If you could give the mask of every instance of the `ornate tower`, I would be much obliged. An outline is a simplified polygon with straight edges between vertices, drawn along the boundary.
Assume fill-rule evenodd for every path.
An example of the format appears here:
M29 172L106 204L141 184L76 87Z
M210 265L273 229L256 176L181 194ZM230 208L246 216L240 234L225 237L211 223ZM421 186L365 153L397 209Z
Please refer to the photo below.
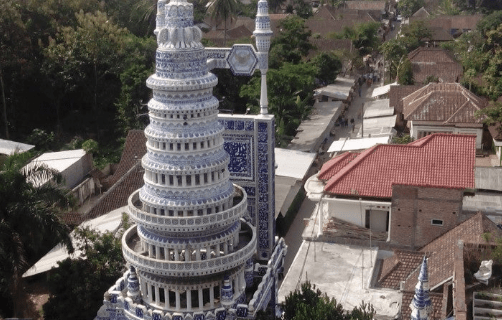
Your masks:
M251 75L259 61L263 77L267 67L259 58L267 58L271 32L269 25L258 23L259 17L268 19L266 0L260 0L256 25L265 31L256 33L259 56L251 45L236 45L231 48L204 48L201 43L202 33L193 23L193 5L185 0L159 0L155 33L157 37L156 71L147 81L147 86L153 90L153 97L148 103L150 123L145 130L147 152L142 159L144 185L129 197L129 213L135 225L125 231L122 241L123 256L131 267L106 293L104 303L95 319L199 320L244 317L252 318L260 310L274 304L277 293L277 280L286 248L283 240L275 241L275 230L269 219L274 217L274 211L264 210L273 205L273 199L261 196L258 204L264 213L260 221L260 247L257 253L257 220L248 215L248 208L255 208L257 200L249 199L244 188L230 182L229 164L233 158L231 169L243 163L242 152L227 153L224 148L223 134L231 120L218 120L218 100L211 94L218 80L209 70L215 67L230 68L236 75ZM273 116L266 114L266 86L262 93L265 109L260 116L247 116L240 129L250 129L251 140L257 140L257 154L273 154ZM273 156L262 157L260 161L249 157L250 172L250 181L257 184L260 173L263 193L273 194ZM245 290L258 281L257 291ZM253 264L258 252L261 263ZM257 185L252 187L254 197Z
M204 48L200 42L202 33L193 23L193 6L185 0L179 0L164 4L159 1L159 8L167 19L159 19L158 34L158 48L156 54L156 72L147 81L147 86L153 90L153 97L148 104L150 124L145 131L147 139L147 153L141 161L145 171L143 187L131 195L129 203L130 215L137 225L126 231L123 241L124 257L135 268L140 282L142 303L149 309L168 311L182 314L222 309L242 301L246 284L244 274L246 262L254 255L256 244L256 229L242 219L246 212L247 204L246 191L230 182L228 169L229 155L223 150L222 125L217 121L218 101L212 94L213 87L217 84L217 78L208 70Z
M432 305L429 294L428 273L427 262L427 258L424 256L421 266L417 284L415 288L415 294L410 305L411 310L412 308L411 319L414 320L427 320L432 310Z

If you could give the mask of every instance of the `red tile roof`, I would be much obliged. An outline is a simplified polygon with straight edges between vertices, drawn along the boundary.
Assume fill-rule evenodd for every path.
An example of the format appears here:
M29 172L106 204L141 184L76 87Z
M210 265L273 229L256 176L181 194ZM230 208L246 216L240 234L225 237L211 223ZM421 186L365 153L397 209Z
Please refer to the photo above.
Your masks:
M458 83L431 83L424 87L403 98L403 115L406 120L433 121L439 121L443 123L481 123L483 119L475 117L475 112L485 107L485 101L478 97Z
M392 185L396 184L420 186L452 188L459 189L474 188L475 142L476 137L470 135L432 134L407 145L377 145L363 152L337 171L331 170L332 175L327 182L324 189L326 193L342 195L354 195L367 197L392 198Z
M356 152L346 152L333 158L326 162L322 167L318 174L318 178L321 180L327 180L333 176L337 172L340 170L347 164L360 154Z
M422 254L427 253L431 255L428 260L429 282L430 289L437 286L453 276L454 256L455 247L460 239L465 243L477 244L486 243L482 233L492 233L493 239L502 237L502 231L489 219L483 213L478 213L460 224L456 227L432 241L421 249ZM418 276L419 270L415 270L409 277L405 284L405 290L413 290Z

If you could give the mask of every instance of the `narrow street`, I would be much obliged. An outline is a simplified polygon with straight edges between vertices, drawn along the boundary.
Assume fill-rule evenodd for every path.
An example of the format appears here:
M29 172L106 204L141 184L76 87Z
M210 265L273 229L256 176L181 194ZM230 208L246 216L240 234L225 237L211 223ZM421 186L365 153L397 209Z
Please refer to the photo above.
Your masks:
M349 126L345 127L337 126L334 130L335 135L328 138L328 140L325 145L325 150L330 146L333 141L344 139L348 137L355 138L356 134L359 130L362 124L363 105L367 101L372 100L371 95L374 88L384 85L384 80L382 76L380 81L370 86L364 83L361 88L361 96L356 92L353 99L345 113L345 118L349 119ZM315 203L309 199L305 198L293 222L284 238L288 246L288 252L285 261L284 268L286 274L296 256L302 242L302 234L305 227L306 220L309 219L315 207ZM326 151L323 155L318 155L321 164L310 171L309 176L318 172L323 163L330 159ZM395 28L388 34L387 39L391 39L395 37L399 31L400 27L400 22L393 21ZM350 124L350 119L354 119L355 127L353 133ZM383 76L383 68L379 73Z

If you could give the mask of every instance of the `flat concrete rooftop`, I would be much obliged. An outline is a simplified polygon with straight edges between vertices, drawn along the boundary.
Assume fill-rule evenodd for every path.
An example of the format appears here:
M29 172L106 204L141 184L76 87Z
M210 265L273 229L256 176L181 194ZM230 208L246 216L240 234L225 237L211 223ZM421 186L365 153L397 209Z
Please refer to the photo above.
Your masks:
M295 290L300 278L302 283L308 280L323 292L326 292L329 297L335 298L337 302L342 304L344 310L351 310L363 301L371 303L375 307L376 314L375 318L384 319L394 318L400 312L402 296L398 291L386 289L371 289L370 284L374 272L377 255L388 254L387 252L379 252L377 247L371 248L320 242L303 241L301 246L279 290L279 303L283 303L290 292Z

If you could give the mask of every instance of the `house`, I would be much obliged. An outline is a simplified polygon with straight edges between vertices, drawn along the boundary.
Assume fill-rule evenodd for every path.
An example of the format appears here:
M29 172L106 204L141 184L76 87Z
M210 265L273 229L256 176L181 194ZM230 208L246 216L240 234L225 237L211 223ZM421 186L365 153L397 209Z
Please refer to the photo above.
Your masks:
M422 85L394 85L390 86L388 94L389 100L389 107L393 109L395 113L396 117L396 127L401 129L405 128L406 124L403 114L403 106L402 99L410 94L414 92L422 87Z
M384 238L381 244L414 248L421 247L458 224L463 219L462 208L462 201L465 190L474 188L475 136L443 134L433 134L405 145L377 145L360 153L354 152L347 152L337 156L325 163L317 175L310 178L305 187L311 198L316 199L315 193L308 189L313 179L324 185L322 198L320 204L322 210L320 226L323 226L333 218L364 228L384 234Z
M488 127L488 130L491 136L494 149L495 149L496 154L499 161L498 166L502 165L502 127L499 125L493 125Z
M0 155L7 156L9 156L15 153L22 153L30 150L34 148L36 146L32 145L26 144L9 140L0 139Z
M389 99L378 99L380 100L369 101L364 104L363 122L361 127L358 127L357 137L365 138L378 137L386 137L390 141L396 132L395 128L397 115L394 115L394 109L389 107Z
M444 234L431 241L417 251L396 250L393 255L384 259L378 277L377 287L392 289L399 289L403 291L403 300L401 312L402 319L410 319L410 312L407 304L411 299L420 269L420 261L423 256L428 256L429 286L434 307L434 315L429 319L444 319L452 315L457 319L465 319L466 305L466 283L464 268L465 255L471 250L480 251L480 246L493 245L494 242L487 241L484 235L490 234L493 240L502 236L502 231L489 219L481 213L477 213L459 224Z
M326 39L328 35L334 33L342 33L345 27L352 27L358 24L377 21L378 20L365 11L346 9L337 9L326 6L321 6L317 12L313 16L306 20L305 25L311 30L312 34Z
M452 55L447 51L445 49L432 47L419 47L408 54L408 58L412 65L414 83L423 83L431 76L437 77L438 81L448 83L459 82L459 81L463 74L463 69L460 63L458 63Z
M33 160L21 170L27 170L41 166L45 166L58 172L62 175L66 187L71 189L83 181L85 176L92 170L92 156L84 151L83 149L71 150L66 151L45 153ZM36 176L29 179L30 182L36 186L41 186L50 180L52 176Z
M475 29L477 24L484 16L480 14L472 15L449 15L427 16L423 14L418 15L410 17L410 23L416 21L424 21L428 27L433 28L439 28L445 31L454 38L459 36L463 33L468 32Z
M360 1L352 0L344 2L344 7L350 10L356 10L366 12L371 15L377 18L377 20L382 20L383 16L387 15L388 7L388 1Z
M414 139L418 139L435 132L442 132L468 134L476 135L476 148L480 150L482 142L483 128L482 118L476 117L475 113L485 107L486 103L485 101L457 83L429 83L428 85L403 98L403 116L410 130L410 134Z

